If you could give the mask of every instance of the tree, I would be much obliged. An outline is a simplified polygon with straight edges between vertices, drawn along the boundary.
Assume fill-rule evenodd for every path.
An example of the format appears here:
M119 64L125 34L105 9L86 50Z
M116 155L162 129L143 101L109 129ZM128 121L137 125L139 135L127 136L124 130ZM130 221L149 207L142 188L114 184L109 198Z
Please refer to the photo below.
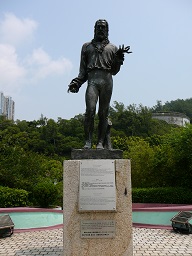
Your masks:
M155 170L159 176L159 181L166 186L178 186L191 188L192 172L192 153L191 155L192 149L192 125L188 125L186 128L178 129L174 129L171 133L164 136L160 149L156 153L154 162L155 164Z
M163 135L171 130L172 126L160 120L156 120L152 119L152 113L151 109L148 108L141 105L137 106L133 104L126 107L125 107L123 103L114 102L114 107L110 109L110 117L112 121L113 125L113 131L112 135L117 134L115 135L128 136L139 136L145 138L151 136L155 134Z
M134 137L123 137L125 138L117 137L113 138L113 142L116 148L123 150L123 157L131 160L132 182L132 186L135 187L149 187L152 185L153 179L153 175L154 167L153 169L154 153L154 147L149 144L145 139L138 137L132 136Z

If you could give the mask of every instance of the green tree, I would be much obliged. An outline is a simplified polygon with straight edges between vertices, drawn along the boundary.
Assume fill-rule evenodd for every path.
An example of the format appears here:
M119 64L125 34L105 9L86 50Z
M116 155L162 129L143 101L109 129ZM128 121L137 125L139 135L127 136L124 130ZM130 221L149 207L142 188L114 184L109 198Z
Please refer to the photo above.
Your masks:
M178 186L191 188L192 170L192 125L188 125L186 128L178 129L174 129L171 133L164 136L161 146L157 152L155 156L155 170L159 175L159 182L166 186Z
M131 160L132 176L132 186L135 187L148 187L152 186L153 180L153 171L154 171L153 167L154 153L154 148L150 147L149 143L144 140L144 139L137 137L132 137L127 141L128 145L128 150L124 152L124 158L127 158Z
M110 109L110 117L111 119L113 124L112 129L112 136L116 135L121 136L137 136L145 138L151 136L155 134L160 135L167 134L165 133L170 132L173 126L168 124L165 122L160 120L156 120L152 119L152 113L151 109L148 108L141 105L137 106L133 104L126 107L125 107L123 103L114 102L114 107Z

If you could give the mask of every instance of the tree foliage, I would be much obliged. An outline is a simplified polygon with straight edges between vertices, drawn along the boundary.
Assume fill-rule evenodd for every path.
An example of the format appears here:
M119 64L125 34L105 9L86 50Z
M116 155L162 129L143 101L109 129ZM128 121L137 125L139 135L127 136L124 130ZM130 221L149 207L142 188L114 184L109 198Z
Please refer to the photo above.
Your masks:
M164 109L176 111L184 111L190 117L190 106L192 99L186 101L180 100L168 103L162 106L161 102L157 102L157 105L150 109L141 105L137 106L133 104L125 107L123 103L114 102L114 105L110 109L110 118L113 124L111 130L113 148L123 150L124 154L124 158L130 158L132 165L132 181L133 187L186 187L190 188L190 184L192 177L192 126L188 125L186 128L174 126L160 120L152 119L152 112ZM12 188L24 189L28 191L30 200L34 198L34 188L37 188L35 193L38 194L37 190L44 189L48 192L57 185L61 191L62 183L62 163L64 159L70 159L71 148L82 148L84 143L84 116L80 114L69 120L63 119L59 117L56 121L42 116L39 120L30 121L22 120L12 121L0 119L0 185ZM96 143L97 132L98 116L96 116L95 124L94 143ZM62 200L62 193L59 193L60 203ZM179 104L183 106L179 109ZM46 184L42 183L46 180Z
M125 107L123 103L114 102L114 106L110 108L110 117L112 121L113 125L112 134L122 136L137 136L146 138L147 137L153 136L155 134L162 135L170 131L172 126L163 121L159 120L152 119L152 110L149 108L145 107L140 104L139 106L134 105L130 105L126 107Z
M123 148L124 152L124 157L131 159L132 171L132 181L133 187L184 187L191 188L192 172L192 125L189 125L185 128L174 128L171 132L166 134L159 139L157 143L151 143L148 138L146 139L139 137L120 138L115 137L114 142L117 148Z

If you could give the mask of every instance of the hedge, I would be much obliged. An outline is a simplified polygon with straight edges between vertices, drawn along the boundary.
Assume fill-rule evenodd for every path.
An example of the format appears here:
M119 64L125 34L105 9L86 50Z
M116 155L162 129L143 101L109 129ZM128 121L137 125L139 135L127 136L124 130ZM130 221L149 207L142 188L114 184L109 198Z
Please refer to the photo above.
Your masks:
M57 205L57 200L59 196L59 192L57 186L53 184L50 180L46 180L46 179L43 181L41 181L34 186L33 191L33 203L40 207L46 208L52 205Z
M177 204L192 204L192 190L190 189L183 188L179 187L162 187L158 188L133 188L132 191L132 199L133 203L158 203Z
M0 206L1 208L10 207L18 207L27 206L28 204L28 193L26 190L20 189L15 189L7 187L0 186Z

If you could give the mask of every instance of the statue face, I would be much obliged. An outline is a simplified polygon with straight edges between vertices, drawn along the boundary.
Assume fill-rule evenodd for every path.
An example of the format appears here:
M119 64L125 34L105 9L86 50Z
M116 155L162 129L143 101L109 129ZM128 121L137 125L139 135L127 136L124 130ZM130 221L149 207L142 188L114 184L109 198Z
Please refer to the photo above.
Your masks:
M102 41L108 37L108 27L105 21L98 21L95 26L95 39L98 41Z

